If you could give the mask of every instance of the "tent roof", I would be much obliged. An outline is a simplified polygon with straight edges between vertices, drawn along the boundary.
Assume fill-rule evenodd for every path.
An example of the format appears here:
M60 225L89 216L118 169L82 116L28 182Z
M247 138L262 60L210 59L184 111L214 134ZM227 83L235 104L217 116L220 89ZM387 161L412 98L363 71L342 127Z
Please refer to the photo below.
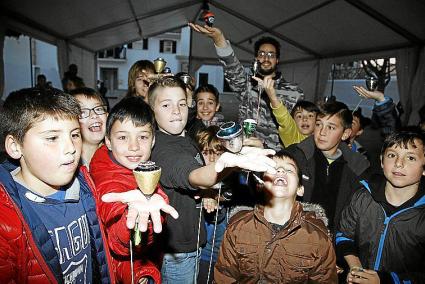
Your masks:
M245 0L209 0L209 8L215 15L215 25L223 30L227 38L231 40L240 59L247 62L252 60L253 44L258 37L269 34L279 40L283 48L281 63L297 62L320 58L330 58L355 54L375 52L425 44L425 2L421 0L376 0L372 1L360 0L263 0L259 1ZM3 20L8 28L54 43L56 39L65 40L75 45L91 51L96 51L159 34L186 26L188 22L196 21L202 8L202 0L108 0L80 0L68 1L46 0L35 1L27 0L2 0L0 6ZM217 63L210 40L194 32L192 39L191 56L195 59L201 59L205 62Z

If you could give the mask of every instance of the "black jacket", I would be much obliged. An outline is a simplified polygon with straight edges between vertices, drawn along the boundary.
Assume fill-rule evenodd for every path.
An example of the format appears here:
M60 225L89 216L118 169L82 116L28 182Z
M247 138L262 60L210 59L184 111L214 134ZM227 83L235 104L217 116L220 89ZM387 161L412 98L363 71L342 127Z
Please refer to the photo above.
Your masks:
M363 181L363 188L354 194L349 205L343 210L340 223L337 228L336 240L337 252L344 246L355 246L356 252L364 268L386 273L394 283L425 283L425 193L418 197L416 201L409 206L400 209L388 217L383 207L375 198L377 189L382 188L382 183L386 183L384 178L382 181L369 184ZM424 183L421 182L422 193L424 189Z
M345 143L340 143L339 148L341 150L343 158L345 162L342 171L340 181L340 185L338 189L338 194L336 201L335 216L328 216L328 218L334 218L334 224L338 224L340 214L345 205L348 203L353 193L361 186L359 182L362 178L359 177L369 168L369 161L362 155L360 153L352 152ZM313 135L300 142L300 143L292 145L286 149L293 154L302 172L302 181L304 188L303 202L311 202L311 200L314 189L316 174L315 165L316 163L314 153L316 148Z

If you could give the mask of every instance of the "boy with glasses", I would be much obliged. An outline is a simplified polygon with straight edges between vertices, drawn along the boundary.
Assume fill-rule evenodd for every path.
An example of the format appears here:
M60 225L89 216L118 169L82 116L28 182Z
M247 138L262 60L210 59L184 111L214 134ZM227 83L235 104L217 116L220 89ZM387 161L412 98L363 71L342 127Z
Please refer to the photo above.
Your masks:
M92 88L80 88L72 91L71 93L79 103L81 112L79 116L79 121L81 129L82 139L83 140L82 151L80 163L88 167L95 152L103 142L106 130L106 121L108 114L107 106L102 96Z

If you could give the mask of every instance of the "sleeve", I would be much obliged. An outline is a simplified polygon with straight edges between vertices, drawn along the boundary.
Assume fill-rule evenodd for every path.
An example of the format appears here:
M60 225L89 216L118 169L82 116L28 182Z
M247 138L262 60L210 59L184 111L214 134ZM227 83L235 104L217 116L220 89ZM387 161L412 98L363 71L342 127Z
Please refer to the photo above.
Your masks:
M217 261L214 267L214 283L238 283L239 273L238 260L236 256L235 245L233 239L232 241L233 235L231 228L228 228L225 232L225 234L222 242Z
M241 97L246 90L247 86L246 88L247 79L244 67L236 57L232 48L229 41L227 41L227 46L222 48L216 47L216 51L220 62L223 66L224 70L224 75L225 79L228 83L232 90L236 92Z
M172 151L167 151L168 149L163 149L166 147L162 147L160 150L156 150L154 155L152 155L152 160L156 162L162 169L160 181L162 186L165 188L175 188L194 191L197 191L198 189L191 186L189 182L189 176L192 171L203 166L193 157L188 152L183 149L181 151L177 151L174 149L170 149ZM198 153L199 157L202 154Z
M372 119L374 122L381 130L382 135L385 136L391 133L399 128L401 123L398 115L396 110L396 106L391 98L385 96L385 101L380 103L375 103L372 115Z
M361 193L361 189L358 192L354 194L350 202L343 210L340 218L335 237L336 247L336 251L338 256L342 257L346 255L353 255L357 256L358 252L357 247L355 241L356 233L356 229L359 217L360 209L357 202Z
M293 144L298 143L305 139L308 136L301 134L294 120L287 109L281 101L279 106L276 108L271 107L273 115L274 115L279 126L278 129L280 138L285 146L287 147Z
M410 272L402 273L397 273L393 272L387 273L377 271L380 278L381 283L424 283L425 281L425 272L421 271Z
M17 266L16 255L14 252L17 251L16 248L12 248L5 237L6 236L0 235L0 283L13 283L17 277L16 272L20 272Z
M331 241L328 237L321 248L320 247L321 253L321 257L318 259L317 264L313 269L313 270L309 275L309 279L315 283L338 283L338 279L336 267L336 258L335 251Z

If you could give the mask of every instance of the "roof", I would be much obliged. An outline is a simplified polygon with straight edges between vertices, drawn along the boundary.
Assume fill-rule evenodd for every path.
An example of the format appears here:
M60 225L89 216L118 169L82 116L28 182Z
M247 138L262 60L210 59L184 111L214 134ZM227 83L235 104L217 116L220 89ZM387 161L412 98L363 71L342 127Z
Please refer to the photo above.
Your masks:
M271 35L279 40L283 48L281 63L290 63L357 54L372 53L425 44L425 2L421 0L362 0L263 0L259 1L247 0L211 0L208 7L215 15L215 25L221 28L234 47L239 59L247 62L253 59L253 44L260 36ZM97 51L181 28L189 22L197 20L202 9L202 0L138 0L89 0L60 1L56 0L1 0L2 18L7 27L52 43L59 39L91 51ZM192 37L191 58L217 62L213 47L209 40L201 35L194 33Z

